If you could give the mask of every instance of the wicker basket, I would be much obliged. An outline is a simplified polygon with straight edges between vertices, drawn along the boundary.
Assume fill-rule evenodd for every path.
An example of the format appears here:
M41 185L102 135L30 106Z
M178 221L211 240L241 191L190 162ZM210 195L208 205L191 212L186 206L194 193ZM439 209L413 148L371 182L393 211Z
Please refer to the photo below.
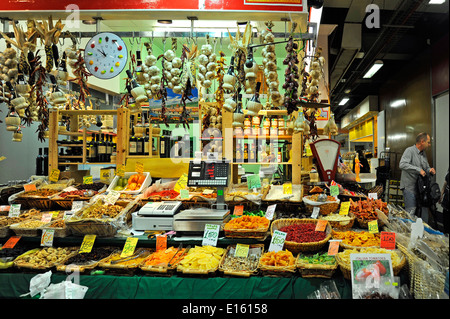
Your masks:
M109 250L105 253L109 253L109 256L108 256L101 258L97 258L97 260L91 260L90 262L77 264L68 263L70 262L69 258L65 260L65 262L60 264L56 266L56 270L58 271L69 272L73 272L77 271L81 273L86 271L91 270L97 267L100 261L110 256L113 251L114 253L115 249L115 248L110 247L106 247L104 248ZM91 253L82 253L85 255L89 255ZM70 257L74 257L77 255L73 255ZM96 249L94 246L93 250Z
M340 255L340 253L339 252L336 256L336 260L343 275L345 279L351 280L351 265L346 263L342 259ZM397 276L401 270L402 270L406 263L406 258L401 251L396 251L396 253L401 255L401 260L399 264L394 266L393 264L393 270L394 276Z
M26 262L18 258L14 261L14 266L18 268L22 268L30 270L39 271L48 270L58 265L65 263L66 260L75 255L78 253L78 248L72 247L66 247L66 249L70 252L60 260L55 262L51 262L45 265L37 265ZM33 254L38 254L41 249L36 250L38 251L33 252Z
M305 278L331 278L335 272L338 266L337 262L333 265L313 264L307 263L300 260L301 254L299 254L296 260L296 266L299 271L300 275Z
M130 271L139 268L143 260L144 259L154 252L154 249L141 248L137 248L132 256L128 257L133 259L133 256L141 256L133 260L135 261L129 264L117 263L115 264L111 263L112 259L121 255L121 249L111 254L109 257L105 258L98 263L98 267L105 269L129 272Z
M142 271L154 274L165 275L169 275L173 274L176 270L178 264L184 257L186 250L187 249L183 249L183 253L179 256L174 258L171 262L170 267L166 264L158 265L145 265L145 260L139 267ZM151 257L152 253L151 256L150 254L146 259L152 258Z
M27 220L22 222L10 225L10 229L18 236L29 237L35 237L40 236L41 232L41 228L39 228L46 224L45 223L33 228L23 227L24 223L30 222L32 220ZM36 221L34 222L38 222L40 221Z
M176 271L185 275L211 275L215 273L218 270L219 266L223 261L226 255L226 252L224 252L221 258L221 259L216 267L208 269L193 269L184 267L179 264L178 264L176 269ZM185 255L188 256L188 255L189 254Z
M268 235L268 230L270 225L270 221L268 225L268 226L263 228L247 229L227 229L226 224L222 226L225 234L225 237L230 238L246 238L261 239L265 239Z
M335 212L339 209L340 201L338 200L331 202L316 202L311 200L310 197L312 196L305 196L304 198L303 196L303 201L305 204L306 212L312 215L314 207L320 207L320 214L323 215L327 215Z
M77 196L78 197L70 196L65 197L67 198L56 197L52 198L52 201L60 208L64 210L71 210L72 208L73 201L88 201L92 198L85 197L81 197Z
M277 266L265 265L261 263L261 261L262 255L259 261L258 266L258 267L260 271L263 276L276 277L289 277L293 275L295 273L296 269L296 265L295 260L292 265L284 266Z
M222 260L219 266L219 271L228 276L246 277L250 277L252 275L256 275L258 272L259 260L255 269L232 270L224 269L223 267L226 261L228 254L230 250L236 247L236 245L229 245L225 254L225 256ZM260 249L261 253L261 256L264 252L264 244L250 244L248 249L256 249L254 248Z
M113 218L95 219L97 218L87 218L81 219L80 217L84 211L91 206L89 205L75 213L76 214L66 221L66 227L68 227L72 234L78 236L83 236L89 234L96 235L100 237L112 237L116 234L120 224L126 222L127 214L132 212L132 208L135 207L136 202L134 201L128 204L118 215ZM95 203L90 204L94 205Z
M368 223L371 222L371 221L356 217L357 222L360 227L360 228L367 229L368 229ZM380 219L377 219L378 223L378 227L380 227L384 226L384 222Z
M351 218L350 221L334 221L328 220L329 223L333 229L346 230L351 229L353 226L356 218L353 213L349 213L348 216ZM320 216L319 216L319 219L326 219ZM329 216L333 214L328 215Z
M380 248L380 242L378 245L374 246L353 246L346 243L343 242L345 241L340 241L340 247L344 249L356 249L373 248ZM354 229L352 230L344 230L347 231L354 231L358 232L358 230L354 230ZM333 231L332 233L332 237L336 239L340 239L333 236ZM375 236L379 236L380 235L374 234ZM362 231L364 231L363 229Z
M50 227L51 224L55 222L55 220L53 221L40 227L39 227L42 231L45 229L54 230L54 237L57 238L63 238L68 236L71 235L71 231L64 223L64 227Z
M328 222L325 231L327 236L322 240L318 242L299 243L292 241L285 241L284 248L290 251L295 254L297 254L300 252L314 252L318 251L324 247L331 238L331 227ZM314 219L304 219L290 218L288 219L279 219L272 222L271 229L271 235L273 235L274 231L286 226L297 224L308 223L312 223L316 224L318 220Z

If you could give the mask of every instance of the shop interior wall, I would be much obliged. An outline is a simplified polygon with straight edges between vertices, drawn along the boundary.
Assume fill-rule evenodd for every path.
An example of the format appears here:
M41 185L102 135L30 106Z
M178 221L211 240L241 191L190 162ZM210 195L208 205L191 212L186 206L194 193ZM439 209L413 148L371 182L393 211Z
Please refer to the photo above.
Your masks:
M436 147L435 166L437 174L436 175L436 181L442 189L444 182L446 173L449 168L449 138L450 134L449 129L449 95L448 90L446 93L442 94L436 98L434 102L435 110L435 141Z
M414 144L416 136L421 132L427 132L432 136L432 104L431 81L431 54L429 48L417 56L394 76L386 81L380 90L379 100L380 102L380 110L385 110L386 147L397 154L397 161L394 167L394 177L399 179L401 173L398 167L398 163L405 149ZM433 156L431 147L426 153L430 166L433 162ZM404 100L404 103L394 103L399 106L391 107L392 103L399 100Z

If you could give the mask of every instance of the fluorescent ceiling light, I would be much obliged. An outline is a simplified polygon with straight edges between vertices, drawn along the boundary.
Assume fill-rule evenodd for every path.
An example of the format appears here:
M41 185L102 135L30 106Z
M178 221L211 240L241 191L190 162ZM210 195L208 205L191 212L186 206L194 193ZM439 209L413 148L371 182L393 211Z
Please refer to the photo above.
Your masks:
M350 98L346 97L344 98L339 102L339 106L345 105L349 100L349 99Z
M400 100L395 100L389 105L393 108L396 108L401 106L405 106L406 104L406 100L404 99L398 99Z
M383 61L379 60L376 60L374 64L372 66L366 73L363 77L364 78L371 78L383 65Z
M442 4L447 0L430 0L429 3L430 4Z

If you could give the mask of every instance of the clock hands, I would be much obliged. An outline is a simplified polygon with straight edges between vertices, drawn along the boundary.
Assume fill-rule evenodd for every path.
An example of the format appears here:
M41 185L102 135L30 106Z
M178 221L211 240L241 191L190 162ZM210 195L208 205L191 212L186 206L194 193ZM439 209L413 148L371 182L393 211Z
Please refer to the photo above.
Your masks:
M105 58L107 56L106 53L105 53L99 49L97 49Z

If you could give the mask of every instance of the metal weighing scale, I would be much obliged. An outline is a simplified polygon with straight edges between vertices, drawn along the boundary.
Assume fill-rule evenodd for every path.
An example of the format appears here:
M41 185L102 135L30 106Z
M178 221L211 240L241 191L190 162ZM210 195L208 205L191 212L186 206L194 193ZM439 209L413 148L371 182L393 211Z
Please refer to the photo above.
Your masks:
M335 177L340 150L340 143L334 140L330 139L322 139L314 142L310 144L311 150L314 156L318 163L318 170L320 178L322 182L330 182L335 179Z
M151 202L147 203L137 212L132 213L132 223L133 229L140 231L151 230L165 230L169 231L173 229L173 223L174 217L178 212L181 206L181 201L164 201L162 202Z
M206 187L217 187L217 196L216 203L211 205L211 208L196 208L184 210L174 216L173 225L173 230L179 233L198 233L203 232L206 224L221 224L228 221L231 218L229 209L224 200L224 188L227 187L229 179L229 161L211 160L204 161L198 160L190 161L189 167L188 180L187 186Z

